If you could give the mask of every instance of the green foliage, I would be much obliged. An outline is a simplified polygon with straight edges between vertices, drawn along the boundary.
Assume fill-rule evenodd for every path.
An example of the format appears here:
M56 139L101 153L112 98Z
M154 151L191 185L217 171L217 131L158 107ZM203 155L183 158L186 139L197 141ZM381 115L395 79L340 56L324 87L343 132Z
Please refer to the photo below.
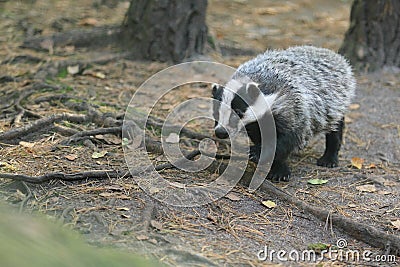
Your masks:
M59 78L65 78L69 75L68 74L67 68L61 68L58 73L57 76Z
M32 267L51 267L56 266L65 267L69 266L78 267L94 266L98 267L121 266L137 267L154 266L162 266L158 263L149 261L135 255L119 252L113 249L99 248L91 247L83 242L77 235L49 221L42 218L34 218L13 213L0 205L0 261L2 267L23 267L27 266Z

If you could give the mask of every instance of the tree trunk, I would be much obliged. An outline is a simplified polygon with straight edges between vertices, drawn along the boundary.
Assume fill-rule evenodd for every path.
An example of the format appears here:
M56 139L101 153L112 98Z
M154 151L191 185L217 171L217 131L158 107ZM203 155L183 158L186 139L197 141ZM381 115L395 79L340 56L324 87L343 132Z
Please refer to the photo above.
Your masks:
M345 36L345 39L339 52L348 58L355 69L371 71L378 69L384 66L396 66L400 67L400 0L355 0L352 5L350 22L352 23Z
M179 62L186 58L190 57L197 54L202 54L207 37L207 28L205 18L207 4L207 0L131 0L130 6L127 12L122 26L121 37L123 47L129 48L138 59Z

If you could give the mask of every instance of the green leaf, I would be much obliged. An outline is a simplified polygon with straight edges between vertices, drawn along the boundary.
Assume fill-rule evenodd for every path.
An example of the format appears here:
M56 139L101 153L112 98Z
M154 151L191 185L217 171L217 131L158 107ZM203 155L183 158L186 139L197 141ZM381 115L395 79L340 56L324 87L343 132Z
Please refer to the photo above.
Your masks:
M104 150L99 152L95 152L92 154L92 158L95 159L101 158L105 156L108 152Z
M318 179L312 179L308 180L308 183L314 185L320 185L325 184L329 181L328 180L320 179L316 178Z
M321 252L322 250L326 250L330 247L329 246L328 244L320 243L311 243L313 244L309 244L307 248L310 250L313 250L317 252Z
M129 139L124 137L122 140L122 146L127 146L129 143Z

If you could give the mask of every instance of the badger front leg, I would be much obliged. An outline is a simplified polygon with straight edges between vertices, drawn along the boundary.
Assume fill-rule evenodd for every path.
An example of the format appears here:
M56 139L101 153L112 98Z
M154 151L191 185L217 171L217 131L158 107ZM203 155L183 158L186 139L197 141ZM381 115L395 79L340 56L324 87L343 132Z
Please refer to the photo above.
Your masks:
M342 119L339 123L337 131L333 131L326 134L326 146L325 151L322 157L317 160L317 165L326 167L330 167L330 168L339 166L338 165L338 154L341 146L344 126L344 118L342 118Z
M287 160L290 154L294 149L297 146L296 141L297 139L295 134L291 133L279 134L278 132L277 136L277 140L275 153L275 157L270 171L266 177L273 182L285 181L285 182L289 181L291 173Z
M270 170L266 178L274 182L285 181L289 181L290 175L291 174L290 169L287 163L287 160L290 154L296 146L295 140L295 136L292 134L277 134L277 141L276 145L275 156ZM250 154L249 156L250 160L256 163L259 161L261 152L261 144L258 143L250 147Z

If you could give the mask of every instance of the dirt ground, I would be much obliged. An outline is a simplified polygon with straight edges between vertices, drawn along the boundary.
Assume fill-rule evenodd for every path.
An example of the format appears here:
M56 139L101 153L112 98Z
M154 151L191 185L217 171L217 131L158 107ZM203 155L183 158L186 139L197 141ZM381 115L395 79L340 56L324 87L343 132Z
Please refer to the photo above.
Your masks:
M244 187L237 185L229 195L211 204L194 208L176 208L152 201L139 187L132 178L120 177L103 180L89 179L77 182L52 181L37 185L0 179L0 200L21 209L25 213L40 212L81 233L90 244L97 246L109 246L157 258L162 262L174 266L351 266L394 266L399 263L380 262L357 262L326 257L320 262L259 261L256 254L266 246L271 250L302 251L314 244L322 243L335 246L338 239L345 239L349 249L361 251L371 250L374 256L384 254L381 250L359 241L337 228L330 229L328 218L326 223L276 197L258 191L251 193ZM42 116L64 113L84 114L83 107L91 106L104 113L123 114L135 90L152 75L168 66L164 63L136 61L132 59L118 58L100 63L83 63L94 59L116 55L117 51L112 46L94 50L70 46L56 47L43 43L44 52L19 47L26 38L100 26L120 24L130 1L97 0L37 1L0 1L0 107L2 111L0 119L0 134L36 120L29 112ZM292 178L290 183L277 184L301 200L374 227L384 232L398 236L400 231L400 72L397 68L370 74L357 74L357 95L346 119L347 125L338 168L328 169L316 166L315 162L323 151L323 137L318 138L305 150L291 158ZM211 51L206 57L235 67L264 49L285 48L293 45L310 44L338 50L349 23L351 1L309 0L289 1L233 0L209 1L207 21L211 35L220 47L220 51ZM125 163L120 137L110 134L92 135L90 142L60 143L68 137L68 129L80 131L99 128L102 123L78 123L62 121L52 126L42 128L24 137L0 143L0 172L38 176L53 172L73 173L94 170L119 170ZM166 95L153 114L159 117L165 117L166 112L185 99L198 96L209 97L211 91L195 86L189 86L179 93ZM190 179L200 183L211 179L215 174L207 172L186 173L176 170L168 170L161 173L175 181ZM38 74L48 63L71 62L69 68L59 68L51 78L40 80ZM212 121L188 125L192 130L212 136ZM307 181L314 178L327 179L327 184L311 185ZM276 208L269 208L261 203L268 200L274 201ZM72 75L73 69L77 65L85 71ZM107 154L94 158L93 153L107 150ZM156 161L163 162L162 156L150 155ZM20 119L17 115L21 113L21 105L26 111Z

